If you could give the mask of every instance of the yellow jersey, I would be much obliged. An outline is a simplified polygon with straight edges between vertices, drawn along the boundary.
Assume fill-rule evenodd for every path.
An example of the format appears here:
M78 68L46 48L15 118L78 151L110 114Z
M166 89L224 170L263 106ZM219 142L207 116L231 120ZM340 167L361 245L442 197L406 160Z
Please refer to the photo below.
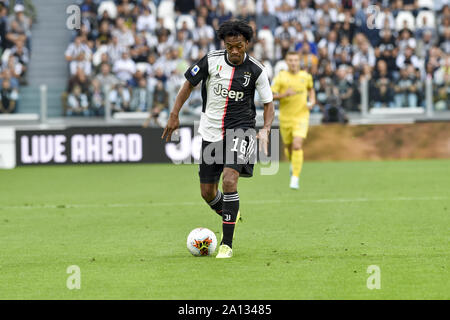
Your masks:
M295 74L283 70L274 78L272 86L272 91L276 93L282 94L286 92L288 88L293 89L297 94L280 99L280 113L279 118L280 122L296 122L301 119L309 116L309 109L307 106L307 99L309 90L313 88L313 77L307 72L302 70Z

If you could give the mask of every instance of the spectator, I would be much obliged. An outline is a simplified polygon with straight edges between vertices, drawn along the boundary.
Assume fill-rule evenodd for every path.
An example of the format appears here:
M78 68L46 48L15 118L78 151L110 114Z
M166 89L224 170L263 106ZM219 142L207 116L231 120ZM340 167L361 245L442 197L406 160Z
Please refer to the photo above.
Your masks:
M401 54L403 54L407 47L415 49L416 47L416 40L413 36L413 34L410 29L405 28L400 31L400 35L397 41L397 45Z
M148 6L144 6L143 11L143 13L138 17L136 25L137 32L144 32L142 31L149 32L153 32L156 28L156 21L155 14L153 14Z
M142 34L136 34L135 37L135 43L130 49L130 55L132 60L137 63L142 62L146 62L148 58L150 51L150 49L145 42L145 39Z
M18 87L24 71L24 67L23 66L14 55L10 55L8 59L2 67L4 70L8 70L11 78L10 80L18 84L13 87Z
M310 28L312 24L314 21L315 11L311 8L308 6L309 2L308 0L300 0L299 3L299 7L296 12L295 17L296 15L296 20L303 26L306 28Z
M164 84L159 80L155 86L155 94L153 97L153 106L150 112L148 117L143 125L144 128L148 127L153 120L158 127L164 127L159 120L160 116L164 109L167 109L168 103L168 95L164 88Z
M8 28L10 31L13 27L13 23L15 26L14 28L17 33L23 34L28 47L30 48L29 40L31 36L31 19L27 16L24 14L25 9L24 5L23 5L19 3L14 6L14 15L11 15L8 20Z
M127 82L131 80L133 76L136 71L136 63L131 59L128 51L124 51L121 58L114 63L113 68L112 70L119 80L123 82Z
M16 109L18 98L18 90L14 88L12 88L9 80L3 80L1 89L0 93L1 97L0 102L0 113L14 113Z
M435 96L435 110L450 110L450 54L447 55L442 64L434 73Z
M444 30L442 35L439 40L439 45L442 51L446 53L446 54L450 54L450 26L447 26Z
M110 91L108 98L111 106L111 109L112 113L119 112L127 112L131 111L130 106L130 101L131 99L130 92L126 84L122 82L122 83L115 84L117 85Z
M393 71L397 68L396 65L396 58L398 54L398 48L396 48L396 44L394 35L393 35L391 30L387 29L380 30L380 36L381 38L374 51L377 60L383 60L387 63L389 70Z
M83 39L81 36L77 36L74 43L70 43L65 53L66 59L69 63L70 69L70 74L75 75L78 69L82 69L86 75L90 75L92 69L91 58L92 54L91 50L87 45L83 43Z
M30 54L28 48L25 46L23 41L19 41L17 42L16 42L15 46L11 48L11 55L12 55L17 58L18 62L20 62L22 65L24 69L24 74L26 71L26 69L30 60Z
M355 66L362 66L363 64L367 64L374 68L376 61L375 53L373 49L368 41L363 41L356 51L352 60L352 64Z
M422 64L420 60L414 53L414 48L410 47L407 47L404 51L403 53L400 53L396 60L396 64L397 66L400 70L405 69L409 64L413 65L415 69L420 69L422 68Z
M310 52L310 44L306 41L304 41L300 51L299 53L300 57L300 65L301 69L306 70L310 73L312 74L316 74L317 72L318 63L318 59L315 55Z
M173 47L177 50L178 50L180 56L187 60L189 59L194 45L193 41L187 38L187 33L184 32L180 30L178 30L176 35L176 39L173 45Z
M154 114L158 114L164 109L168 107L168 94L164 86L162 81L158 81L155 88L153 95L153 107L152 111Z
M328 57L329 59L333 59L334 57L335 51L338 45L337 40L337 35L336 31L332 30L331 30L327 38L323 38L318 44L318 48L327 48Z
M274 15L269 11L269 7L266 1L265 1L263 5L263 9L261 14L256 16L256 22L257 30L269 29L270 30L274 33L276 28L278 24L277 17Z
M118 45L122 47L129 47L133 45L134 43L134 37L133 33L126 24L124 19L121 17L119 17L116 22L116 28L112 30L112 35L118 39Z
M127 48L119 44L119 40L117 36L112 36L112 39L107 48L108 57L112 64L113 64L121 58L123 53L127 50Z
M10 48L14 46L17 42L22 41L26 43L27 43L28 39L27 35L26 34L20 26L18 22L16 20L12 20L9 22L9 26L5 37L5 41L4 48Z
M79 68L76 73L76 74L72 76L69 80L68 85L68 92L72 92L75 86L79 86L81 90L81 92L86 94L89 92L90 84L90 78L84 73L83 69Z
M8 42L6 39L7 30L8 22L8 10L5 4L1 2L0 3L0 39L1 49L5 49Z
M374 93L373 100L374 102L373 107L376 108L382 108L380 107L387 108L387 107L391 108L395 107L394 98L394 94L392 89L390 83L389 79L385 77L381 78L380 78L375 82L374 89Z
M410 65L400 70L400 78L394 86L395 96L394 96L396 107L400 108L405 107L417 107L418 105L419 82L415 75L414 66Z
M104 102L105 94L102 88L101 82L96 79L93 79L91 83L90 93L89 97L91 114L95 116L103 116L104 114Z
M342 107L341 102L339 96L338 90L336 87L332 87L328 94L327 102L324 108L322 120L322 123L347 123L348 119L345 113L345 111Z
M80 85L75 85L72 90L69 94L67 100L67 105L68 107L65 113L69 116L89 116L89 103L88 98L86 94L82 92Z
M347 76L347 68L342 67L337 70L336 75L336 80L335 80L337 91L337 95L342 106L346 111L354 110L353 101L352 97L354 93L352 84L348 81Z
M148 89L147 84L147 82L145 78L141 78L139 81L138 85L139 86L134 89L132 93L131 104L131 110L134 111L145 112L151 108L152 104L152 97L151 93ZM158 92L155 90L154 94Z
M97 33L95 41L96 45L97 48L103 45L107 45L111 42L112 38L112 35L110 29L110 25L107 20L103 20L100 25L99 30Z
M220 1L218 4L216 13L217 21L217 26L221 25L222 23L231 19L232 17L232 16L231 12L227 12L223 1Z
M214 30L211 26L207 25L204 17L201 16L197 18L197 27L194 29L193 34L193 40L198 43L201 39L206 39L207 43L213 41L215 34L214 35Z

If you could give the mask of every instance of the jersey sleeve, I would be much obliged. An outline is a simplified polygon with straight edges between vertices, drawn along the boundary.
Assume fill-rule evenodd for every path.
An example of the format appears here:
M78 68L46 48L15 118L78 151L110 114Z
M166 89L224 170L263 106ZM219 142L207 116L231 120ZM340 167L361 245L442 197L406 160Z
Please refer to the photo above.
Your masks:
M263 69L261 73L256 82L256 90L257 90L260 97L260 99L263 104L268 103L273 101L273 96L268 77L267 73L265 69Z
M200 83L200 81L207 79L208 75L209 75L208 66L208 59L207 55L200 60L195 64L188 69L185 74L185 78L195 87L196 86Z

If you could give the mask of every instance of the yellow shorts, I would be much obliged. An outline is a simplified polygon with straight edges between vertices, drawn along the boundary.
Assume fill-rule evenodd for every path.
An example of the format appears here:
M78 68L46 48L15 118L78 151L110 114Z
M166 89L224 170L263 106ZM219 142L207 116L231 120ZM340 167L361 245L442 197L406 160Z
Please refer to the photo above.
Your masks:
M285 145L289 145L293 143L294 136L295 137L301 137L305 139L307 136L307 134L309 126L309 118L304 118L294 123L292 122L287 123L281 122L280 125L280 131L282 138L282 140Z

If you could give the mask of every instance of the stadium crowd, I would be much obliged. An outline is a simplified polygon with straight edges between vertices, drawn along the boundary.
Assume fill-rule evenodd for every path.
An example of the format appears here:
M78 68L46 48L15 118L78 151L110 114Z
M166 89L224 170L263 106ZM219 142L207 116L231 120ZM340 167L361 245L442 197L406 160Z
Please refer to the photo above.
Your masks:
M271 78L281 70L287 68L283 58L286 51L295 50L300 53L302 68L313 74L317 96L316 112L321 112L331 106L343 111L359 111L361 106L361 81L368 82L370 107L424 107L425 79L432 78L435 110L450 110L450 8L448 0L329 0L117 0L113 1L79 0L82 18L81 29L75 33L66 53L71 75L67 87L66 115L103 115L106 100L110 103L112 111L160 111L172 105L179 87L184 81L185 70L209 51L222 47L214 32L222 22L233 18L247 20L255 30L255 38L250 47L250 54L264 64ZM198 114L201 109L201 91L196 87L183 112Z
M31 29L34 16L34 8L30 0L0 0L0 113L14 113L17 109L19 97L19 89L20 85L26 84L26 76L28 65L30 60L31 42Z

